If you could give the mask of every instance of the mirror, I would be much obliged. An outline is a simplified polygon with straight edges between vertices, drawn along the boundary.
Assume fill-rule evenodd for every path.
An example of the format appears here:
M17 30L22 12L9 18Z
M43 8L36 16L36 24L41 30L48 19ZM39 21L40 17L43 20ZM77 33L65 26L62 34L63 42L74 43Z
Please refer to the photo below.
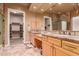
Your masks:
M44 16L44 30L47 31L51 31L55 30L59 31L57 30L62 31L67 31L68 29L68 16L64 14L59 15L61 16L57 15L52 16L54 17L50 16L51 17L47 16Z
M75 16L77 17L73 17L72 20L72 31L79 31L79 25L78 27L79 23L79 16Z
M67 16L66 15L62 15L58 18L53 18L52 21L52 30L57 30L66 31L67 29L67 24L68 24L67 20Z

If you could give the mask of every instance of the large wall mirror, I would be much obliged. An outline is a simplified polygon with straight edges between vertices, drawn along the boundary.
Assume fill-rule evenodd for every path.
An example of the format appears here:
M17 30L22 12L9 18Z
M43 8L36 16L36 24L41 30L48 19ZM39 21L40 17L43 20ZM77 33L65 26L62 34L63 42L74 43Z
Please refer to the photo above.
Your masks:
M59 30L63 31L67 31L68 27L68 17L69 16L65 15L62 14L61 16L57 18L57 15L53 17L45 16L44 17L44 30L47 31Z

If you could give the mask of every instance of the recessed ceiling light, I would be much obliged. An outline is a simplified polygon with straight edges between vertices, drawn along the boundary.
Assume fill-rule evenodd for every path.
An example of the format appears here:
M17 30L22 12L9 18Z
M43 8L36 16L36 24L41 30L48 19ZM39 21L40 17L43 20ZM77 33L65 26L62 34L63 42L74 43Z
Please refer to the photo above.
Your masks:
M44 9L41 9L41 11L44 11Z
M20 13L16 11L12 11L12 13L17 14L15 13Z
M52 8L48 9L51 10L52 10Z
M34 9L36 9L36 6L33 6Z

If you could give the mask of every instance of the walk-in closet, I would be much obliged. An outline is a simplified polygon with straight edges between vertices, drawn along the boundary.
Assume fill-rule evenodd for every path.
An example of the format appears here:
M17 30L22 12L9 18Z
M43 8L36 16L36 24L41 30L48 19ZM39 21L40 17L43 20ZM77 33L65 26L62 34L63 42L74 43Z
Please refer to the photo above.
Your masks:
M22 13L18 13L10 12L10 25L9 23L10 27L10 44L15 44L23 42L23 14Z

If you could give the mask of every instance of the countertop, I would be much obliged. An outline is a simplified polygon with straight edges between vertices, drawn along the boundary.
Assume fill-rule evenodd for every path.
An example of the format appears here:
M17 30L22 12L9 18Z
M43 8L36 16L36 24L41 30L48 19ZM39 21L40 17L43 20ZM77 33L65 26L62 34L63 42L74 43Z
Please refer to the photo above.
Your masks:
M49 36L55 38L60 38L58 39L70 41L73 42L71 41L78 43L79 45L79 36L66 35L56 34L49 32L45 33L47 32L36 35L40 37Z

